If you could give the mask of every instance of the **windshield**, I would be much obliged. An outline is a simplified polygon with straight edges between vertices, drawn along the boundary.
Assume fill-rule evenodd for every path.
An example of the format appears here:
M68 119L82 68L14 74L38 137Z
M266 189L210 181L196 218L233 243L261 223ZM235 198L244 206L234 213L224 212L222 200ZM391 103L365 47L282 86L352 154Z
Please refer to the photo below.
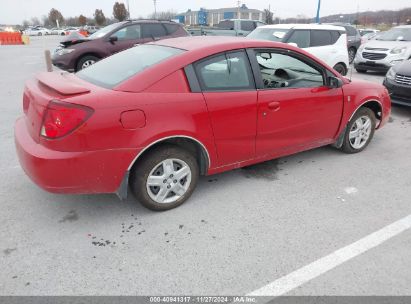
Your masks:
M93 65L80 71L76 74L79 78L99 86L111 89L125 80L141 72L146 69L163 61L170 57L183 53L183 50L169 47L154 45L143 45L131 48L100 61Z
M388 41L411 41L411 28L395 28L386 32L377 38L377 40Z
M119 25L118 23L114 23L114 24L109 25L99 30L93 34L88 37L90 39L95 39L100 38L104 36L113 30L116 29Z
M282 42L289 29L282 29L262 28L257 28L248 35L247 38L264 40L268 40L276 42Z

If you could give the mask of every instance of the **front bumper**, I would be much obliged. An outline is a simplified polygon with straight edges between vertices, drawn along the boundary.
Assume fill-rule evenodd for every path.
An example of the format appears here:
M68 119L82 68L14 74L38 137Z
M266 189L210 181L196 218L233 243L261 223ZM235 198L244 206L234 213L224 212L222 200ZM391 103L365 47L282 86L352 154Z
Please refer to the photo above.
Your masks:
M52 60L52 64L56 67L62 70L70 72L74 72L75 70L75 63L73 59L68 57L72 54L62 55L62 56L54 54L53 54L51 58Z
M391 96L392 102L394 104L398 104L407 106L411 106L411 86L410 86L399 84L392 80L385 78L383 84L387 89L389 92Z
M373 52L368 50L364 51L376 55L386 56L385 58L378 60L371 60L363 57L364 50L357 53L354 62L354 68L361 70L368 70L378 72L386 72L394 65L406 59L401 55L391 54L387 52Z
M93 151L77 152L62 152L49 149L33 140L28 132L24 118L19 118L15 124L15 143L16 149L21 166L33 182L43 189L50 192L55 193L92 194L93 193L114 193L120 190L125 176L128 176L128 167L139 151L135 149L125 149Z

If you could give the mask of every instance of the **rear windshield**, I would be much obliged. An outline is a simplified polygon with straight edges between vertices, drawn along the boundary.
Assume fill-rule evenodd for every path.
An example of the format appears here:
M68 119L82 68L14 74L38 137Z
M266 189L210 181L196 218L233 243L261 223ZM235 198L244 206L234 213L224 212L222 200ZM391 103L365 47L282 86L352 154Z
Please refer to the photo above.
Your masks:
M256 28L255 30L250 33L247 37L248 38L262 40L268 40L276 42L282 42L284 38L289 31L289 29L283 29L263 28Z
M87 68L80 71L76 74L79 78L99 86L111 89L120 83L144 70L165 60L173 56L183 53L184 50L168 47L156 45L142 45L140 46L134 47L107 58Z

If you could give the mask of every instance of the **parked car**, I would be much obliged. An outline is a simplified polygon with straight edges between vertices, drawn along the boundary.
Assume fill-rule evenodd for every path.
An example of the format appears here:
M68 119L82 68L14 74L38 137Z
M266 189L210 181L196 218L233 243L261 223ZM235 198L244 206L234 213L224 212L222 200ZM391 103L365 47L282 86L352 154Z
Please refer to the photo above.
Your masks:
M364 150L370 142L376 129L381 128L388 120L390 112L390 98L388 92L382 85L369 82L348 80L305 51L287 44L230 37L180 37L137 46L109 57L75 74L57 72L41 73L26 83L23 98L24 116L17 120L15 126L15 144L22 168L37 185L51 192L62 193L116 193L125 199L129 185L136 198L145 206L154 210L167 210L178 206L188 199L194 190L200 175L210 175L330 144L347 153L356 153Z
M349 24L339 23L333 23L333 25L341 26L345 28L347 33L347 45L349 57L349 63L351 64L354 60L357 52L362 43L361 36L357 28Z
M361 46L355 59L354 64L355 69L360 73L364 73L369 70L373 71L386 72L393 66L407 59L411 58L411 25L393 27L392 29L382 34L374 40L369 41Z
M306 24L283 24L279 25L268 25L257 28L247 36L247 38L268 40L278 42L289 43L304 49L308 52L318 57L341 74L346 75L348 70L349 60L347 50L347 37L344 28L330 25Z
M384 82L385 87L387 88L393 98L392 102L398 104L402 105L411 106L411 58L390 68L385 77Z
M246 36L257 27L265 25L265 23L258 21L246 19L226 19L228 20L223 20L218 23L215 27L190 27L186 30L193 36Z
M86 30L89 34L93 34L99 30L100 28L96 26L86 26L82 29Z
M61 28L52 28L50 31L52 36L53 35L60 35L64 36L65 34L65 29Z
M372 33L375 34L380 32L380 30L374 29L359 29L359 32L361 36L365 36L364 35Z
M72 39L63 40L52 56L52 63L59 68L65 70L72 72L81 70L108 56L136 45L146 43L155 40L184 36L188 36L182 25L171 21L139 20L133 21L129 20L109 25L103 28L86 38L79 36Z
M24 32L25 35L32 36L38 36L51 35L51 31L43 27L30 27L32 28L27 28Z

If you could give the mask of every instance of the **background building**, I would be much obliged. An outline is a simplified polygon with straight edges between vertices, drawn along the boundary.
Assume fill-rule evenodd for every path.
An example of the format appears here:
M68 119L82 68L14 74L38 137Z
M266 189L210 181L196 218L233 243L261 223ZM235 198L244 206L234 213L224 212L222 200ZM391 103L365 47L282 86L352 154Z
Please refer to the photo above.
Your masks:
M239 7L226 8L214 9L206 9L202 8L198 11L191 11L190 9L185 13L180 14L176 16L180 23L183 23L187 25L214 25L218 24L221 20L228 19L249 19L259 21L265 21L265 12L255 9L250 9L244 4Z

